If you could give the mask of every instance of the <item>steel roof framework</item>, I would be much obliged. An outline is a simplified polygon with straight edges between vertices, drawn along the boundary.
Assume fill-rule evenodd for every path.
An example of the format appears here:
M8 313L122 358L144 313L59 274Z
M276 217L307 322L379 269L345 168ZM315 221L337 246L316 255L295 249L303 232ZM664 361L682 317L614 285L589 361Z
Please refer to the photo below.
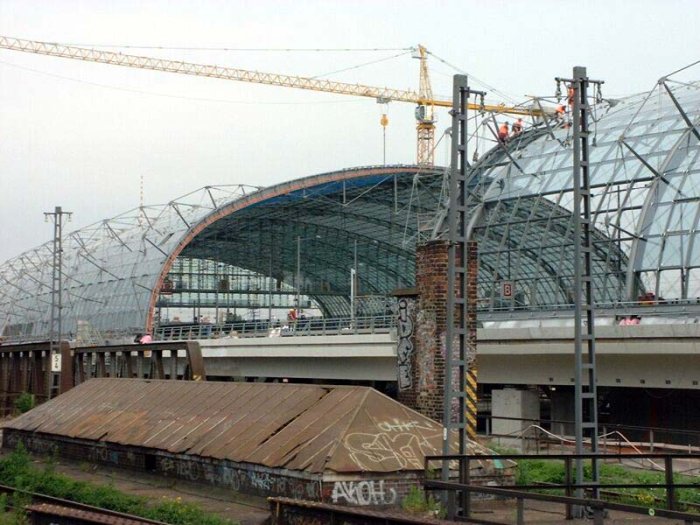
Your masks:
M383 297L397 287L413 286L415 244L427 234L444 235L444 168L422 169L412 165L351 169L303 178L263 189L242 185L208 186L161 206L144 206L68 234L64 240L64 315L66 331L74 334L81 319L102 332L150 328L167 277L183 260L210 261L227 272L248 275L228 293L244 307L247 296L260 300L261 293L244 295L244 288L274 283L279 303L300 284L304 294L328 316L349 315L350 271L357 242L361 294ZM700 140L700 85L662 80L651 92L595 107L591 159L591 178L594 227L594 280L598 302L632 301L647 290L667 299L700 297ZM573 237L570 129L539 126L505 147L495 146L468 172L470 227L479 243L479 307L491 309L571 304ZM49 333L51 293L51 243L46 243L0 265L0 327L5 335L40 337ZM184 302L201 300L216 292L216 273L197 282L211 291L180 295ZM296 282L297 236L305 240L301 244L301 284ZM515 296L505 299L500 292L503 280L512 282Z

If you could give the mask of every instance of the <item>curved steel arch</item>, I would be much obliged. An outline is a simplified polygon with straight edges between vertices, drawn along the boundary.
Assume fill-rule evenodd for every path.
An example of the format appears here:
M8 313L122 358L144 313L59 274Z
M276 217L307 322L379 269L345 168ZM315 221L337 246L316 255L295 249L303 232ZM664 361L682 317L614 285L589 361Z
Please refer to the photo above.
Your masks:
M393 182L393 178L408 175L412 177L417 172L432 176L441 176L444 170L440 168L428 168L409 165L359 168L312 176L276 185L235 200L203 217L197 224L192 225L169 254L158 275L149 299L148 312L146 323L146 329L151 330L153 326L155 310L160 290L175 261L195 238L208 228L222 220L246 209L275 201L290 202L290 197L296 195L295 200L303 200L315 195L311 190L322 188L326 185L336 183L345 183L370 178L379 178L375 186L385 182ZM327 196L324 191L323 196Z

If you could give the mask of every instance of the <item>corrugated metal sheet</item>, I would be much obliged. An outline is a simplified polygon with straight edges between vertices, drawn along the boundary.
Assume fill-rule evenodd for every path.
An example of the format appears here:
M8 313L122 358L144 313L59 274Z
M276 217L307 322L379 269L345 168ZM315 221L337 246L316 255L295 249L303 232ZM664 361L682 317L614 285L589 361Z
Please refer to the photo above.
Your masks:
M370 388L358 387L252 383L180 382L151 380L98 378L93 379L5 424L7 428L166 451L173 454L186 454L316 473L331 471L338 473L415 471L423 469L423 455L441 454L442 426Z

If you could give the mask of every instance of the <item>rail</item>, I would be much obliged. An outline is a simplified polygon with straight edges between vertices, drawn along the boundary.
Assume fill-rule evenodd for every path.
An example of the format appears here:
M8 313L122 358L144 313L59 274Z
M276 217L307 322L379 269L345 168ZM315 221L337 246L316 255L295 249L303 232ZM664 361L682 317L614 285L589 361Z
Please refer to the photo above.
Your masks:
M293 499L281 497L268 497L271 515L270 520L271 525L306 524L331 524L356 525L427 525L434 524L438 525L447 523L441 520L422 517L403 515L393 512L356 507L344 506L305 500Z
M573 518L575 508L591 510L595 525L602 524L606 510L615 510L630 513L656 516L682 520L686 524L700 522L700 515L680 510L684 503L677 501L677 488L700 488L700 479L695 483L678 483L674 477L674 460L698 460L700 456L691 454L587 454L526 455L520 454L486 455L459 455L425 456L424 485L426 490L446 491L448 518L466 521L471 518L471 494L478 493L516 499L516 513L518 525L524 524L524 501L530 499L564 504L567 519ZM554 460L564 462L564 483L543 485L539 484L495 487L471 484L470 475L470 462L499 461L505 460L519 461L530 460ZM604 483L589 481L574 483L574 465L577 460L589 463L609 461L623 461L627 459L644 459L663 464L664 483ZM664 507L659 509L601 499L601 490L616 489L661 489L665 490ZM449 481L439 480L444 462L449 462L451 475ZM546 490L563 491L565 495L542 493ZM582 491L590 491L593 497L581 497Z
M260 337L314 336L337 335L350 335L366 333L387 333L396 327L396 317L392 315L381 316L348 318L318 318L300 319L283 324L276 321L271 323L267 320L253 321L245 321L221 324L187 324L161 327L155 330L154 339L161 341L201 339Z
M29 504L22 508L32 517L32 522L40 525L47 524L69 523L78 525L94 523L121 525L167 525L166 523L137 516L59 498L4 485L0 485L0 494L11 496L20 494L29 500Z

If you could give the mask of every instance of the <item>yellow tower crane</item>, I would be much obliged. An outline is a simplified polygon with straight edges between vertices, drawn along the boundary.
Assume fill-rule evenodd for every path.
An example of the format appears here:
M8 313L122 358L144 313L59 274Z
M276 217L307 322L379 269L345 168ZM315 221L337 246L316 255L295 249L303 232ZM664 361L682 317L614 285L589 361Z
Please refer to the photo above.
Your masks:
M214 65L209 65L151 57L125 54L67 45L0 36L0 49L5 49L71 59L136 68L254 83L373 98L382 103L393 101L413 103L417 104L415 112L417 124L417 164L424 166L432 166L434 162L434 140L435 132L434 107L452 108L452 100L433 99L427 62L428 54L426 48L420 45L414 50L414 57L420 60L419 91L384 88L312 78L246 70ZM469 103L468 108L473 110L527 116L543 116L542 110L500 105L489 105Z

